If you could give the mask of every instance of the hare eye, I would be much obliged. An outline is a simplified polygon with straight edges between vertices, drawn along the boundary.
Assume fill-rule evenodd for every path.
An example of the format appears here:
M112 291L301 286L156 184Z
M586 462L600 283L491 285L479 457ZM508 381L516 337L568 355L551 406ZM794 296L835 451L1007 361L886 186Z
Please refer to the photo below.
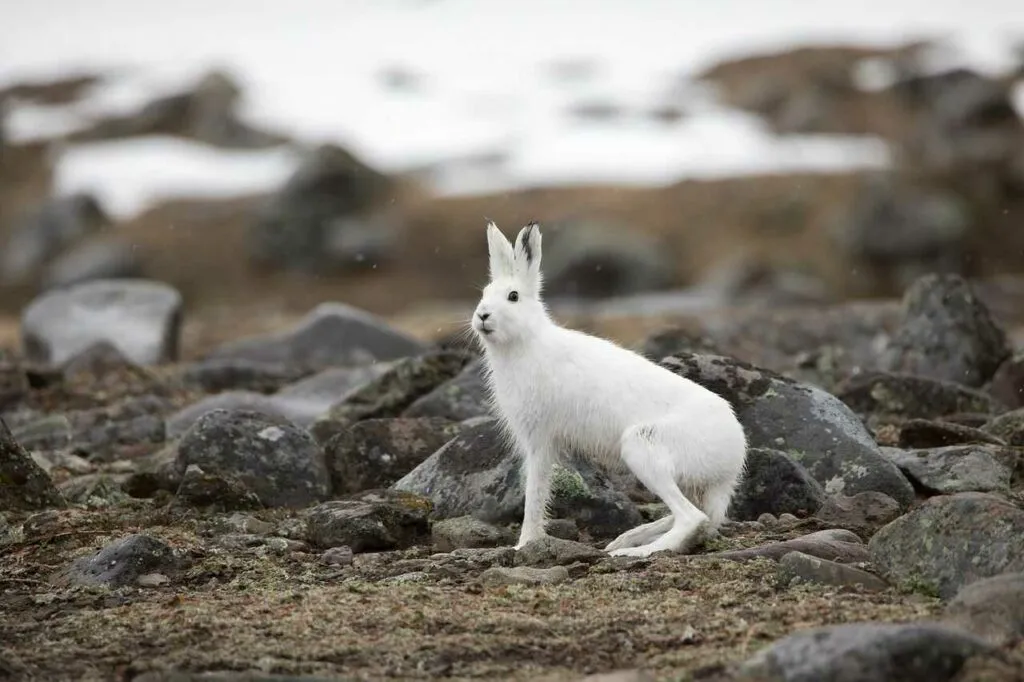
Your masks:
M514 291L510 291L507 297L507 300L511 302L516 302L519 300L519 296L518 292L513 290Z

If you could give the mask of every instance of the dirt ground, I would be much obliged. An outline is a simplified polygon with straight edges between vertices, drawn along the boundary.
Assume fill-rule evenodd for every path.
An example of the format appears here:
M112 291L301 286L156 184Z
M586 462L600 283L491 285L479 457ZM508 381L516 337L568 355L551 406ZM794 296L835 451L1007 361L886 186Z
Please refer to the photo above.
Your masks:
M113 510L62 512L57 531L7 547L0 558L0 677L27 680L124 680L148 670L173 667L191 671L259 670L278 674L343 675L348 679L573 679L583 674L641 666L659 679L703 679L775 639L805 627L865 620L896 621L926 618L941 610L938 600L922 595L806 586L784 589L775 583L775 563L763 559L747 563L679 556L614 564L611 559L571 569L580 579L551 587L483 586L474 570L431 571L428 548L386 555L381 562L358 557L354 568L322 565L315 551L220 550L211 545L212 516L171 514L141 499ZM147 532L186 552L192 564L166 585L150 588L59 588L48 582L75 557L96 551L106 543L133 532ZM745 547L809 532L799 528L784 532L749 533L716 540L716 549ZM424 565L428 578L410 579ZM264 519L280 518L284 512L265 512Z

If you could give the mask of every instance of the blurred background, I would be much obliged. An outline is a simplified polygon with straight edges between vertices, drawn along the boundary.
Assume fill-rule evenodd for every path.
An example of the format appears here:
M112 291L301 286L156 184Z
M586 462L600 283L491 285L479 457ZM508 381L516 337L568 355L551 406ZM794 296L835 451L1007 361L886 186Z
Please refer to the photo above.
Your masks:
M654 316L726 305L780 306L898 295L922 271L956 271L1004 291L1024 291L1024 13L1013 0L873 0L836 5L788 0L628 1L340 0L242 1L48 0L8 6L0 28L0 344L16 339L19 311L43 291L98 277L148 277L176 286L186 299L186 356L230 337L283 325L323 301L343 301L441 336L468 313L486 276L484 225L494 219L510 236L532 218L542 222L549 297L555 306Z

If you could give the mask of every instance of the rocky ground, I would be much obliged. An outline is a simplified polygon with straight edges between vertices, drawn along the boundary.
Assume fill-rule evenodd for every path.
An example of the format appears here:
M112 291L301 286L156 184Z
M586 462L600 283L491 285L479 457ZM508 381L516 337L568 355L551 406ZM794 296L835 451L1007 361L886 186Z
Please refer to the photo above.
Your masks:
M486 403L478 356L464 344L419 339L353 307L323 304L285 331L242 337L181 361L181 297L165 284L97 281L48 294L26 310L20 322L27 342L0 361L0 545L0 672L10 679L403 679L428 678L572 679L614 672L622 679L779 680L1017 680L1024 674L1024 374L1003 325L962 277L930 275L916 280L900 302L796 309L774 319L773 335L756 334L756 354L742 351L765 312L734 312L731 320L661 329L636 347L649 358L720 393L734 404L751 440L750 466L723 531L689 554L613 559L600 549L612 536L666 511L625 472L599 470L578 458L567 459L557 474L549 538L511 550L522 508L522 481Z
M927 77L915 72L911 48L888 53L840 46L738 60L707 71L731 104L757 112L779 131L869 132L884 136L898 152L898 167L885 174L733 179L649 188L556 188L460 199L434 199L407 178L386 177L336 146L312 150L301 171L272 196L168 203L119 224L89 195L51 199L48 143L0 144L0 609L0 678L24 680L465 679L573 679L616 673L615 679L1005 681L1024 679L1024 291L1020 265L1024 140L1019 118L1007 109L1013 78L988 78L962 70ZM483 215L508 226L543 219L547 291L559 320L619 341L730 399L751 438L750 468L720 536L707 538L692 553L626 561L600 551L610 537L665 512L629 475L570 458L558 472L549 539L512 551L522 507L522 482L486 403L479 358L460 330L485 273ZM79 141L167 133L233 149L288 143L235 118L237 88L225 74L212 74L190 89L75 135ZM867 56L889 59L905 72L892 86L867 92L852 84L851 65ZM89 78L0 92L41 103L74 100Z

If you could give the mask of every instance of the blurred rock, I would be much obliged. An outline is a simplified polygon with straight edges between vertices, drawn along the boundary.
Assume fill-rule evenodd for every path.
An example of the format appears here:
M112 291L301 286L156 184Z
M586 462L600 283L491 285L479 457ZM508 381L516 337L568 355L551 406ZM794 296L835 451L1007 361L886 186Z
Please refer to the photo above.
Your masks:
M621 227L596 223L571 223L564 225L555 225L545 231L544 256L544 294L549 297L604 298L664 289L672 286L676 275L673 264L659 244L651 238Z
M382 208L394 189L391 179L369 167L348 151L335 145L324 145L314 150L282 188L268 201L258 219L250 226L247 242L250 259L259 266L314 272L322 272L372 264L375 260L387 258L399 235L400 221L397 214Z
M215 508L222 511L258 509L263 507L258 495L251 490L241 481L231 474L222 471L216 474L208 474L195 464L191 464L186 467L174 499L174 505L202 508Z
M320 443L326 443L333 437L357 422L365 419L398 417L419 398L433 391L439 386L457 375L472 358L466 354L453 351L431 351L426 353L398 361L377 377L347 395L311 424L310 429Z
M474 360L464 367L456 377L442 384L429 393L415 400L401 415L409 418L438 417L453 421L463 421L468 419L490 415L490 397L484 377L484 365L482 360Z
M132 244L119 237L104 237L85 242L62 254L48 265L42 276L42 286L47 289L68 286L86 281L98 279L120 279L141 277L142 273L142 265Z
M53 290L35 299L22 314L22 341L26 356L33 361L58 365L95 343L105 341L112 343L131 361L141 365L153 365L177 359L182 312L182 297L174 288L160 282L144 280L94 280L63 289Z
M905 419L938 419L959 413L996 414L1005 411L1004 407L986 394L955 383L906 374L898 374L883 372L865 372L845 380L837 389L836 396L860 416L891 417Z
M831 232L847 259L872 272L878 279L874 290L904 290L918 277L931 272L956 273L963 271L963 255L971 223L968 207L964 201L949 193L903 186L891 176L870 176L860 186L852 207L844 213Z
M917 419L911 419L901 424L898 445L902 448L934 448L955 445L978 443L986 443L996 445L1007 445L1003 440L980 429L952 422Z
M309 372L299 369L290 368L283 363L254 361L241 358L212 358L189 363L181 369L181 377L185 383L196 386L206 393L215 393L228 390L244 390L262 393L271 393L291 382L299 380Z
M996 416L983 426L984 431L1004 441L1009 445L1015 447L1024 447L1024 407Z
M19 284L24 283L73 242L87 235L100 231L111 224L110 219L96 198L90 194L79 193L48 200L16 221L0 252L0 281L7 284Z
M230 75L222 71L214 70L204 74L188 89L152 100L135 112L124 116L112 116L98 121L95 125L68 135L67 139L72 142L116 139L153 135L172 135L195 140L217 147L232 149L257 149L280 145L287 141L286 137L276 133L255 128L240 120L236 109L243 90Z
M24 367L18 362L9 357L6 352L0 349L0 411L21 400L29 390L28 379Z
M4 420L0 418L0 510L33 510L51 507L65 507L66 503L47 474L37 465L25 450L16 440Z
M1024 572L1011 572L976 581L965 586L947 605L943 620L972 632L996 646L1013 646L1024 640Z
M980 387L986 383L1011 353L1005 333L968 282L958 275L928 275L918 278L903 297L904 321L890 340L881 360L883 369L952 382L971 387Z
M208 360L244 360L253 362L274 363L287 367L317 370L335 366L351 366L404 358L425 351L427 347L424 343L388 326L382 319L365 311L340 303L322 303L311 312L294 328L285 332L251 337L228 343L216 349L207 356Z
M812 628L791 634L763 648L740 667L731 682L866 682L870 680L900 680L904 682L953 682L966 662L975 657L997 655L996 651L985 642L959 629L928 622L906 623L863 622Z
M473 548L492 547L513 543L506 530L484 522L471 516L463 516L441 520L432 524L431 535L435 552L449 552L461 548Z
M1001 364L985 388L986 392L1011 409L1024 407L1024 352L1018 352Z
M96 377L108 372L113 372L134 367L136 366L112 343L106 340L101 340L89 346L72 356L62 364L61 371L65 378L72 379L83 376L89 376Z

